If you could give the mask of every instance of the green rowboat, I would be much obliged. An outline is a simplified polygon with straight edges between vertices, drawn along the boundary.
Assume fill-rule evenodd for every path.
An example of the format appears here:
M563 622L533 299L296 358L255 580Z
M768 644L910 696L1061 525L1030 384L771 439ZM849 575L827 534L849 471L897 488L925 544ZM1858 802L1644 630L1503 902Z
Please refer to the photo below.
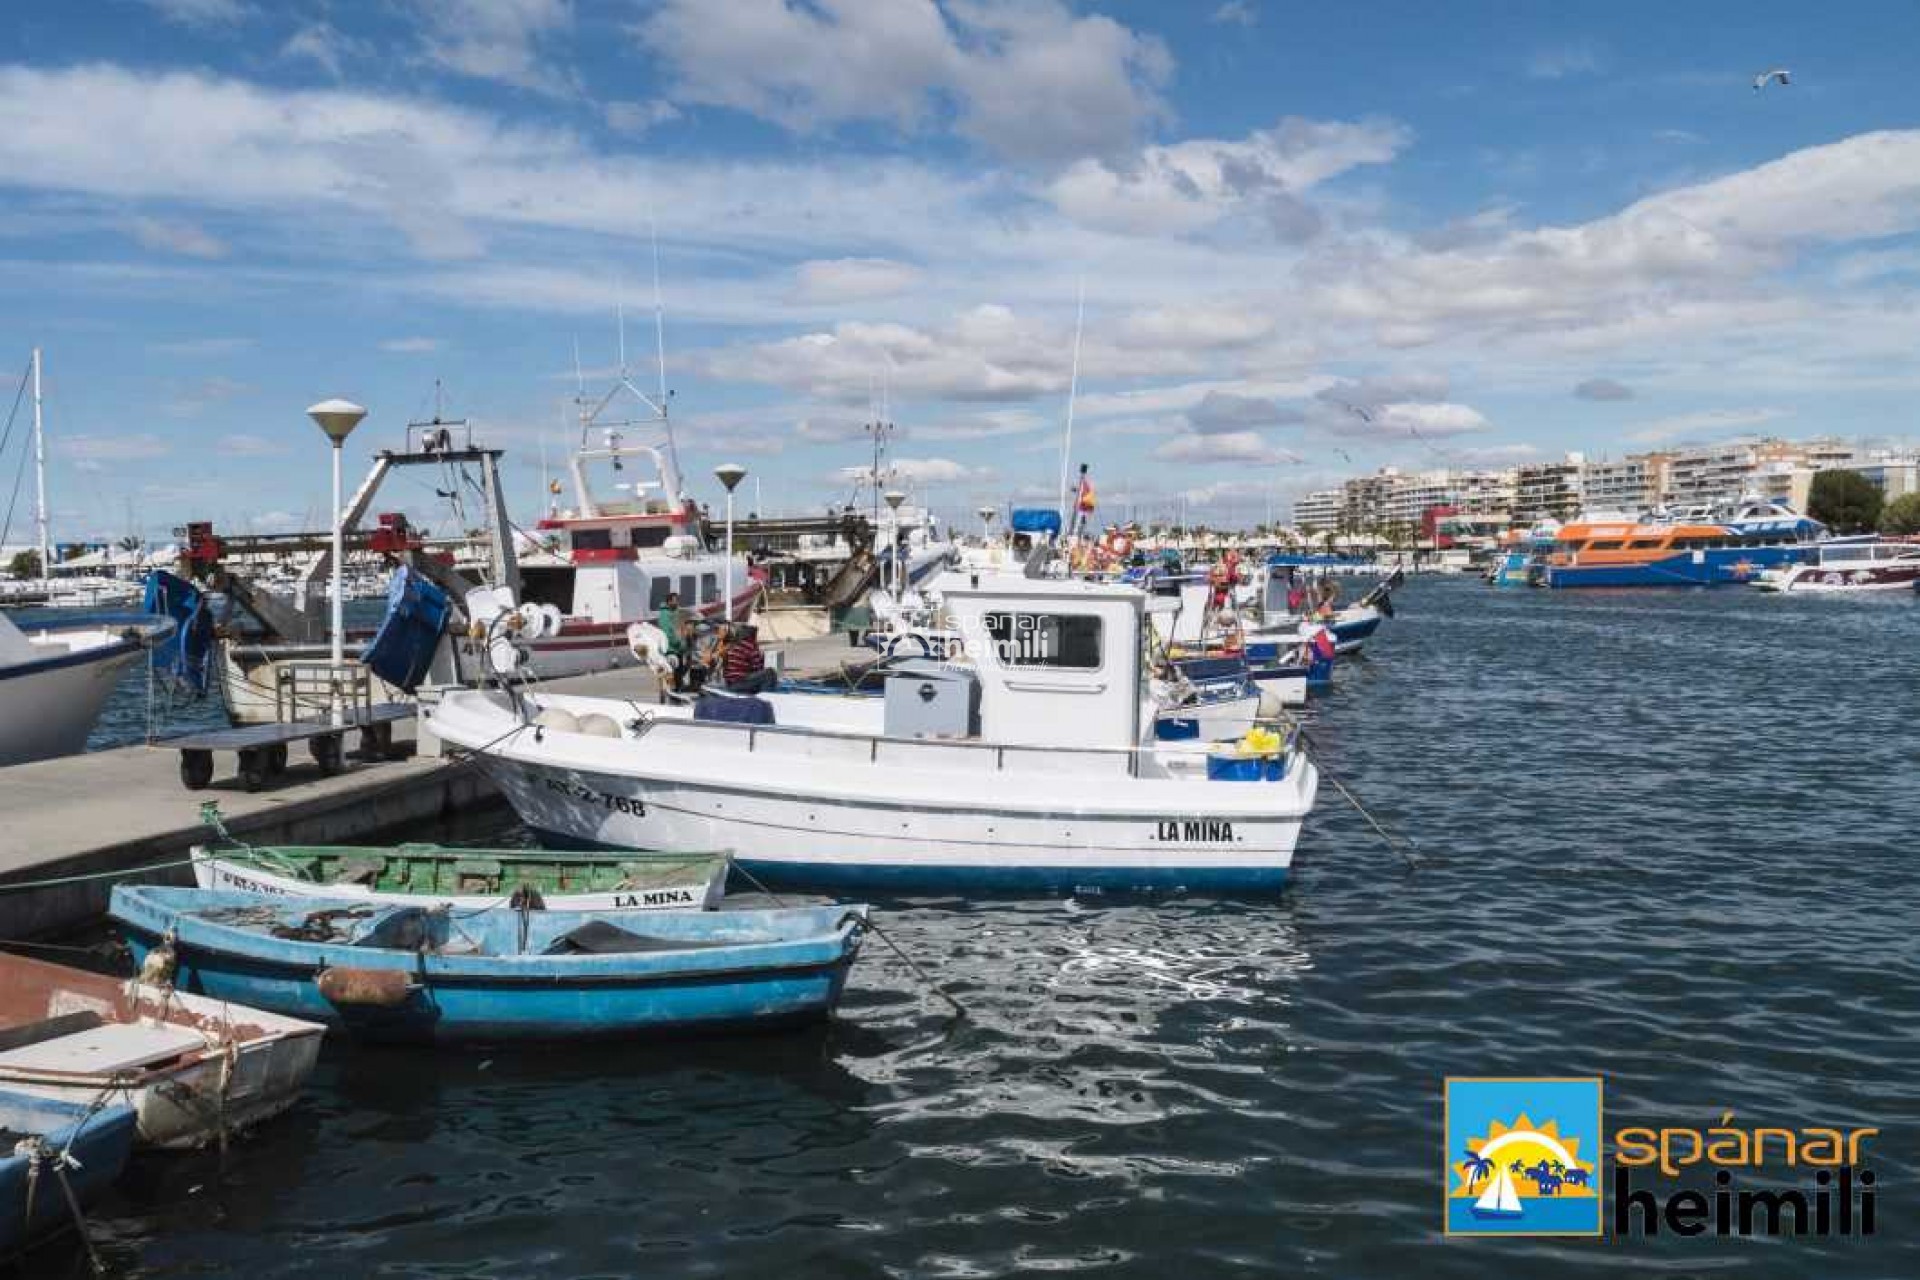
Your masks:
M202 889L237 890L292 897L358 898L387 903L446 903L466 909L499 906L519 894L546 909L583 911L712 909L722 897L731 859L725 852L559 852L524 849L471 849L416 843L385 847L313 846L249 846L237 844L231 847L195 847L192 853L196 881Z

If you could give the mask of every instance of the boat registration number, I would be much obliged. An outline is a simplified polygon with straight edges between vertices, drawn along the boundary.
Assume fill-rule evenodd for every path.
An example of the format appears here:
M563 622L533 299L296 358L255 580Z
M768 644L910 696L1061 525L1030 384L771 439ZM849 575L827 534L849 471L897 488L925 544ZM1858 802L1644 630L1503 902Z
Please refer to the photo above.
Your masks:
M216 867L214 877L215 887L269 895L290 896L287 891L274 885L235 873L223 867Z
M548 790L589 805L620 813L638 817L646 815L646 807L643 801L598 791L564 779L549 778L544 781Z

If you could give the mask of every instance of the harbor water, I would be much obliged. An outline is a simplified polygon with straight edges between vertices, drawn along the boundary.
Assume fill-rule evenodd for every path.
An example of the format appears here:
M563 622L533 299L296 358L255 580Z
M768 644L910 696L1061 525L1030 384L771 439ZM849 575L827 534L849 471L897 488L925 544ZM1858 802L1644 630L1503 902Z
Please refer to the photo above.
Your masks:
M673 1045L455 1054L329 1046L299 1110L219 1156L144 1158L91 1217L96 1240L115 1275L219 1277L994 1276L1040 1270L1097 1276L1920 1275L1915 1122L1920 1119L1920 975L1913 848L1920 821L1920 607L1913 598L1796 600L1720 592L1499 592L1468 579L1416 579L1395 597L1400 613L1310 713L1319 760L1389 828L1416 841L1414 870L1327 785L1300 845L1296 888L1277 900L884 901L883 928L969 1009L956 1021L879 940L868 940L838 1023L811 1033ZM1882 1191L1875 1239L1443 1240L1442 1080L1449 1075L1604 1076L1607 1126L1750 1126L1879 1128L1868 1153ZM509 815L481 813L426 838L524 840ZM34 1276L84 1274L78 1255L53 1249L34 1260Z

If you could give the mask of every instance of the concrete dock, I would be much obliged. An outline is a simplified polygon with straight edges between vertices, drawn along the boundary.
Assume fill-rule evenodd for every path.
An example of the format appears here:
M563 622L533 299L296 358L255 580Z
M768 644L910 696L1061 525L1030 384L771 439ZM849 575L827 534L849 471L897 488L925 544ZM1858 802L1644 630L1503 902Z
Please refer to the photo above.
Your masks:
M421 756L367 763L349 754L345 771L327 778L298 746L291 754L287 770L257 793L243 790L228 755L221 758L213 785L201 791L186 790L179 778L179 752L162 746L133 746L0 769L0 941L29 939L76 928L100 917L116 878L190 884L190 869L180 866L127 878L103 874L178 859L214 834L199 820L202 802L217 801L228 830L258 843L377 843L380 834L401 825L448 818L460 812L502 803L482 773L467 762ZM654 703L658 701L658 684L646 668L630 668L546 682L545 689ZM872 656L850 648L842 635L784 645L784 666L790 671L834 671L844 661ZM93 876L61 884L9 889L10 884ZM396 727L396 743L410 742L414 733L411 722Z

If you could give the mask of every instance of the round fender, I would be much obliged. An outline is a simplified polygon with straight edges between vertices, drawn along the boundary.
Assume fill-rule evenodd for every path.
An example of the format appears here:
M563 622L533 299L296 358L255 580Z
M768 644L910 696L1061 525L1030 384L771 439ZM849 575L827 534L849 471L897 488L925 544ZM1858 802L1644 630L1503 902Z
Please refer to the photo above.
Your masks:
M335 1005L364 1006L391 1008L405 1004L416 987L409 974L401 970L360 968L335 966L320 970L316 977L316 987L322 996Z

